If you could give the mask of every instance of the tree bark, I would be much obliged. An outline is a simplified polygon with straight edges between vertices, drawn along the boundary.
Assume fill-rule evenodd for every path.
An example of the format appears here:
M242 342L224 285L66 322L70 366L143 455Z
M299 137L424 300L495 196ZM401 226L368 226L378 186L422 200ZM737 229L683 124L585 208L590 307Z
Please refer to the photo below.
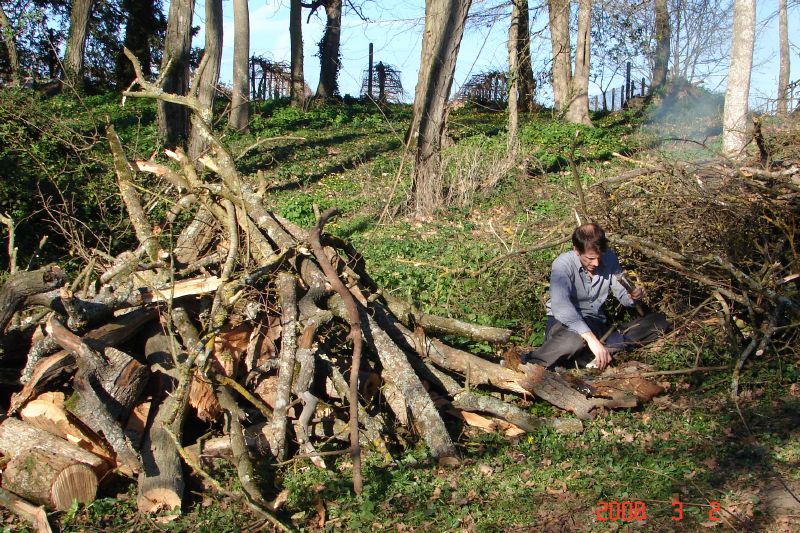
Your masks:
M591 35L590 30L592 0L579 0L577 39L574 74L572 78L570 97L566 117L567 121L577 124L592 125L588 112L588 87L589 83Z
M338 77L340 65L340 49L342 6L342 0L328 0L324 3L327 20L325 31L319 44L320 74L316 95L317 98L330 99L338 95Z
M572 74L571 68L570 19L570 0L549 0L549 14L552 56L552 79L555 108L558 112L564 112L569 104Z
M529 0L515 0L514 3L518 7L519 13L517 32L518 81L518 109L520 113L526 113L531 111L536 90L535 81L533 77L530 37L530 25Z
M158 16L154 0L123 0L122 7L128 13L125 30L124 47L128 49L138 58L145 76L150 77L152 73L152 65L153 61L150 44L152 38L156 35L160 20ZM127 87L134 80L136 76L132 66L121 50L117 60L117 79L120 87Z
M441 146L446 127L447 104L452 84L457 57L471 0L427 0L424 32L419 73L416 90L412 124L418 124L419 129L417 142L413 180L414 209L417 216L429 216L440 203L442 188L440 181L441 163Z
M303 64L302 16L302 9L301 0L290 0L290 32L291 54L290 70L291 70L290 94L291 106L302 109L305 104L305 88Z
M250 117L249 92L250 26L248 0L233 0L234 12L234 46L231 111L229 122L229 127L235 131L247 132Z
M82 90L83 86L83 73L85 46L88 30L90 14L93 4L93 0L73 0L70 15L70 26L65 53L64 62L65 78L68 83L77 90Z
M670 54L671 32L671 27L668 8L668 0L655 0L654 6L655 24L655 35L656 45L650 90L651 94L655 93L661 90L666 82Z
M508 35L508 53L509 71L508 94L508 128L507 151L509 158L516 158L517 148L517 142L519 126L519 89L520 85L519 81L520 77L519 59L520 35L520 22L521 14L519 0L512 0L512 7L511 20Z
M787 0L779 0L779 57L780 61L779 68L778 96L777 109L778 113L784 115L788 113L788 89L790 70L790 58L788 28L788 21Z
M206 0L205 7L205 46L202 60L198 72L195 76L196 94L200 104L213 112L217 84L219 79L221 64L223 36L223 13L222 0ZM191 161L195 161L207 150L208 142L197 128L191 126L188 148L188 154ZM200 210L210 216L207 210ZM209 230L209 234L214 232Z
M731 59L724 107L723 128L723 150L725 154L734 157L739 157L749 141L748 126L748 102L753 54L755 30L755 0L734 0L734 13L732 37Z
M162 78L161 89L168 93L184 96L187 92L189 79L189 58L191 43L191 26L194 9L194 0L175 0L170 2L167 30L161 67ZM159 136L167 147L174 147L188 134L188 109L184 106L159 100L157 113Z
M21 70L16 47L15 31L1 4L0 6L0 33L2 33L3 40L8 54L9 64L11 69L12 83L18 86L21 82Z
M59 511L68 510L72 504L73 499L80 503L87 504L95 500L99 480L92 468L73 458L64 456L39 448L34 448L12 458L3 470L3 487L31 501Z
M282 328L280 362L277 387L271 431L270 445L273 454L279 462L285 459L286 451L287 414L288 412L295 366L297 343L297 306L295 282L294 276L285 272L279 274L277 282L282 312L281 324Z

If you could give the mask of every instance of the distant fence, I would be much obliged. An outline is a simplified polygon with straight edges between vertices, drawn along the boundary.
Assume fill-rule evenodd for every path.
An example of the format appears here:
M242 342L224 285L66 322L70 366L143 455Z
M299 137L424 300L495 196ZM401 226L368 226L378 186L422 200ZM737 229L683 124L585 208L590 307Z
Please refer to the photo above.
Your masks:
M800 80L796 80L788 85L786 94L787 106L787 111L790 112L797 110L800 105ZM756 110L764 114L772 115L777 114L778 103L778 99L770 98L760 98L755 100L754 110Z
M632 66L629 61L626 65L626 71L625 84L619 87L607 89L600 94L589 97L589 105L590 111L606 111L610 112L624 109L631 98L647 96L650 88L643 77L640 84L631 77Z

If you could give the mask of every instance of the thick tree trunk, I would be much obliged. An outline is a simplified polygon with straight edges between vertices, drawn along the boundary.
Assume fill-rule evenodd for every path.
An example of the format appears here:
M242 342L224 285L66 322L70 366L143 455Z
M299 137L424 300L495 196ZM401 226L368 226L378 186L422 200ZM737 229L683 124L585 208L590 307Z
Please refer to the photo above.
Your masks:
M73 0L70 15L70 26L65 53L64 62L65 78L68 83L77 90L81 90L83 83L82 77L83 73L85 46L93 0Z
M162 73L168 68L161 87L165 92L180 95L187 94L189 79L189 58L191 43L191 26L194 9L194 0L173 0L170 4L164 50L161 68ZM169 103L159 100L158 105L158 123L159 135L167 147L174 147L187 135L189 123L188 118L189 112L185 106Z
M515 158L517 150L517 141L519 125L519 90L520 84L519 53L520 41L519 37L520 33L520 6L518 0L512 0L512 7L511 20L508 35L508 53L509 71L508 94L508 129L507 152L510 158Z
M248 127L250 115L249 96L249 85L250 31L248 0L233 0L234 12L234 46L231 111L229 122L229 127L235 131L244 132L248 131Z
M574 74L572 80L570 98L566 115L567 121L577 124L592 125L588 112L588 88L589 82L591 37L590 30L592 0L579 0L578 27Z
M342 0L327 0L325 6L327 22L324 34L319 44L320 74L316 95L317 98L329 99L338 95L338 76L340 65L340 44L341 32Z
M784 115L788 113L788 89L790 70L790 58L788 28L788 23L787 0L779 0L779 57L780 61L779 68L778 97L777 108L777 112Z
M651 82L651 94L657 92L662 89L666 81L670 54L671 30L668 7L668 0L655 0L654 6L655 22L655 35L656 45Z
M749 141L748 124L748 104L755 32L755 0L735 0L732 39L731 59L724 107L723 128L723 150L725 154L735 157L740 155Z
M555 108L558 112L564 112L569 104L572 74L571 68L570 19L570 0L549 0L549 15L552 53L552 79Z
M536 90L535 81L533 77L530 38L530 21L529 4L528 0L515 0L514 5L518 6L519 16L517 31L517 42L518 70L519 74L518 79L518 109L520 113L526 113L531 111Z
M157 30L158 20L154 0L123 0L122 7L128 13L125 30L124 47L130 50L138 59L142 67L143 74L149 78L152 74L152 56L150 42ZM127 87L136 77L133 67L121 50L117 60L117 79L120 87Z
M412 122L419 126L413 181L414 209L417 216L429 216L439 204L442 193L440 180L441 158L440 150L446 127L447 104L452 84L457 57L471 0L427 0L426 13L420 67L416 89L413 118Z
M303 64L302 16L302 9L301 0L290 0L290 22L291 62L290 66L291 72L290 94L291 106L298 108L303 108L305 104L305 88Z
M35 503L43 505L51 509L62 511L69 509L73 500L85 504L94 501L98 485L97 475L90 467L80 461L39 448L33 448L26 453L15 456L5 467L3 473L3 487Z
M31 449L36 448L44 450L60 456L66 457L87 465L100 477L110 469L108 463L101 458L73 444L46 431L33 426L15 418L7 418L0 425L0 452L5 456L14 456L27 454Z
M223 37L223 13L222 0L206 0L205 7L205 47L203 57L198 72L195 77L197 86L195 90L200 104L213 112L216 89L220 74ZM188 156L193 162L204 153L207 148L208 142L197 128L192 126L188 146ZM194 228L199 232L206 230L209 235L213 234L213 225L198 223L202 224ZM207 210L203 209L197 214L205 213L204 217L210 222L214 219ZM182 261L188 264L194 261ZM176 250L182 248L176 246ZM180 238L177 243L181 244Z
M12 83L20 85L21 79L20 65L17 52L15 36L15 31L1 4L0 6L0 33L2 33L3 41L6 47L9 63L11 69Z

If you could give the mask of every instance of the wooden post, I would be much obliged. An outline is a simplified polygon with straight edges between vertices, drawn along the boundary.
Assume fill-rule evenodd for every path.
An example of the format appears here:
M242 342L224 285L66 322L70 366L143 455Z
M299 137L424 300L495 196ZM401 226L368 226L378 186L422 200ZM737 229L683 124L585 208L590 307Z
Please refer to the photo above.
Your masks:
M370 99L372 98L373 86L373 62L374 58L373 51L373 43L369 43L369 59L368 82L368 90L367 94Z
M625 89L623 98L621 98L621 107L624 106L624 102L630 99L632 91L631 72L632 66L630 62L627 62L626 67Z
M616 105L616 89L612 87L611 92L611 109L612 113L615 109Z
M645 78L642 78L641 83L641 96L646 96L646 82Z

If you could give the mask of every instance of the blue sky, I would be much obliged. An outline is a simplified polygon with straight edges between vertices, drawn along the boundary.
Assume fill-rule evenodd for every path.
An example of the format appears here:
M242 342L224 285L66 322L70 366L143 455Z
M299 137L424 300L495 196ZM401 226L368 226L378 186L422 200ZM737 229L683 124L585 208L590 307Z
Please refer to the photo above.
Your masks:
M368 63L368 43L374 43L376 61L388 63L401 71L404 90L412 98L416 80L424 18L424 2L420 0L394 0L389 8L373 2L366 4L364 11L371 21L365 22L348 12L343 18L341 57L343 63L339 78L341 93L359 94L362 74ZM468 27L463 40L454 82L454 91L474 74L506 67L507 18L502 18L493 23ZM250 2L251 40L251 54L265 56L277 61L289 61L288 0L255 0ZM751 98L754 104L761 98L774 98L777 85L777 16L758 28ZM303 29L306 80L313 91L316 87L320 62L315 56L324 25L324 12L321 8L306 24L308 10L304 10ZM229 84L231 75L233 23L232 3L227 0L224 4L225 41L221 80ZM549 47L544 40L532 44L534 51L534 70L545 68ZM790 39L800 45L800 10L789 8ZM777 0L757 2L759 22L777 9ZM792 55L792 81L800 76L800 52L793 46ZM198 2L195 24L203 26L204 3ZM712 80L706 85L724 92L724 80ZM532 21L532 30L540 29L547 20ZM202 45L202 32L195 40L195 46ZM487 4L473 1L473 9ZM600 91L590 88L591 95Z

